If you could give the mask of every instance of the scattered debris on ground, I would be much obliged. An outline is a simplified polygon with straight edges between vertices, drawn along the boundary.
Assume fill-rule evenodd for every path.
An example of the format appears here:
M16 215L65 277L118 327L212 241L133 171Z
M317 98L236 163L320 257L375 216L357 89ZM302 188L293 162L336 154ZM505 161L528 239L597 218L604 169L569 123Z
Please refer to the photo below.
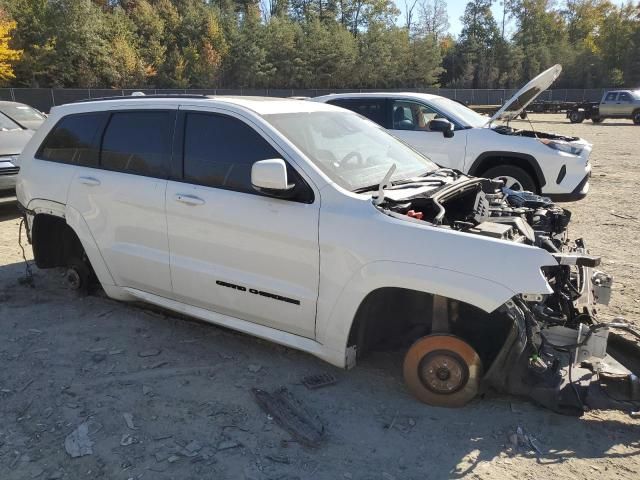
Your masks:
M94 454L92 449L93 443L89 437L89 423L83 422L65 438L64 446L68 454L73 458Z
M308 411L284 386L271 393L258 389L252 390L257 402L264 411L280 426L286 431L292 435L295 440L308 447L316 448L319 447L325 435L325 430L323 425L319 419Z

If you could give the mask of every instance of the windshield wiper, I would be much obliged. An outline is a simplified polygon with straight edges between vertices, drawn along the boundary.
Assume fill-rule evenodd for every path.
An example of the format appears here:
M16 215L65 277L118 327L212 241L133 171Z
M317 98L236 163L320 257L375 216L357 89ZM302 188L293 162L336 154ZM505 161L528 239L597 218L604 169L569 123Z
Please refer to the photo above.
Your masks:
M374 184L376 185L371 185L363 187L358 188L354 190L353 189L353 193L364 193L371 190L378 188L379 184Z
M394 180L388 182L389 187L394 187L400 185L413 183L423 181L424 178L429 176L438 170L430 170L423 173L423 174L404 179ZM362 193L373 190L379 188L380 184L376 184L358 188L352 191L355 193ZM434 182L441 182L441 179L433 179Z

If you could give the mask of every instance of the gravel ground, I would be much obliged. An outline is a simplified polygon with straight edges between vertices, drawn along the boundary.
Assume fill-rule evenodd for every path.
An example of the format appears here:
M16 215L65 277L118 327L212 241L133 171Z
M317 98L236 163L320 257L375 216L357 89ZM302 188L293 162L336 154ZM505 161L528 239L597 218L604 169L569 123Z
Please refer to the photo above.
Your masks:
M15 208L1 207L0 211L0 479L62 478L149 479L366 479L513 478L602 479L640 478L640 420L618 412L593 411L579 419L560 416L517 398L490 395L458 410L432 408L416 402L402 385L401 355L381 353L368 358L351 371L340 371L310 356L220 328L110 300L101 295L80 298L67 290L58 271L34 271L34 288L20 282L26 271L17 242L19 220ZM592 190L585 201L567 206L574 211L572 237L584 236L593 253L604 256L604 269L614 274L617 282L611 307L601 310L604 318L621 315L639 319L640 257L638 185L640 178L636 165L640 148L640 129L629 122L571 125L560 115L531 115L534 128L581 136L594 143ZM324 423L325 437L317 448L303 447L259 408L250 389L273 390L283 385ZM331 372L338 383L320 390L307 390L300 382L304 375ZM72 459L64 446L74 434L87 455ZM533 445L515 446L512 441L517 431L534 439Z

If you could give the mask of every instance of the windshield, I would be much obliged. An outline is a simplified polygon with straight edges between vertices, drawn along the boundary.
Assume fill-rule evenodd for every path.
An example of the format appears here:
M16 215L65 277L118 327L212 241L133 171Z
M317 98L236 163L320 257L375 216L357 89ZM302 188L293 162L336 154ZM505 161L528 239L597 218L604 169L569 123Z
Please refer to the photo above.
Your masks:
M4 114L0 113L0 131L15 130L21 130L21 127Z
M285 136L338 185L352 191L379 184L391 166L395 163L397 168L391 180L395 181L423 175L439 167L389 134L381 127L355 113L343 111L317 111L308 112L264 115L264 118Z
M41 113L29 106L17 104L18 105L3 105L0 109L3 113L11 118L18 123L24 121L44 121L45 117Z
M455 101L442 97L437 97L429 100L436 108L441 109L444 113L448 113L455 117L469 127L480 128L488 123L489 117L481 115L473 110Z

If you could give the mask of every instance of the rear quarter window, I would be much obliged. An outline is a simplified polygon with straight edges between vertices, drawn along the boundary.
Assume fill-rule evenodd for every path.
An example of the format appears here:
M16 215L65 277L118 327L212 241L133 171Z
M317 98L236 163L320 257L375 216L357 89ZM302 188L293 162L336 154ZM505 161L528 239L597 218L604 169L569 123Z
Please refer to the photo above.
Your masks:
M98 165L98 139L105 117L103 113L73 114L62 118L51 131L36 154L36 158L43 160L94 167Z
M380 125L386 127L386 120L385 101L381 100L335 99L328 102L327 103L347 109L359 114Z

